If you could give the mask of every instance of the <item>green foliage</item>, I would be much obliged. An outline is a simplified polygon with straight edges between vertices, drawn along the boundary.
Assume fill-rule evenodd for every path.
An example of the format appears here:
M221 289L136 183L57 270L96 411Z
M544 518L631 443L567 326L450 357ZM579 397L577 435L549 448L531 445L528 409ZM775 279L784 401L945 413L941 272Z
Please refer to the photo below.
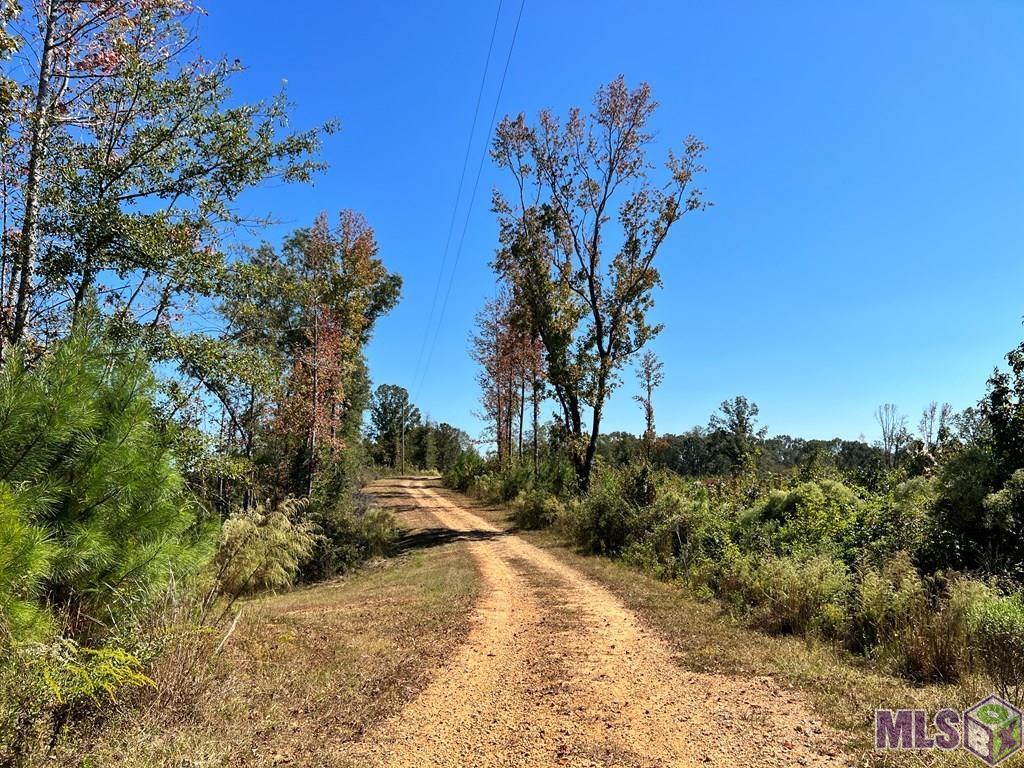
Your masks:
M223 593L233 597L284 588L294 583L300 567L312 554L318 528L311 522L299 519L305 502L286 500L275 509L269 510L262 506L232 514L223 524L220 546L216 560L219 587Z
M170 578L184 576L203 563L208 552L206 535L170 453L168 432L154 420L151 402L154 381L144 358L130 350L114 350L90 325L82 325L67 339L55 345L30 368L20 354L11 350L0 374L0 526L5 534L0 540L0 612L17 637L36 636L53 610L64 613L73 633L95 634L134 615Z
M347 571L363 561L391 553L398 538L398 531L391 513L378 508L359 508L347 496L337 499L334 504L318 503L306 514L306 519L315 526L318 533L316 537L308 560L300 566L299 579L309 582L332 578Z
M448 487L461 492L466 492L472 484L486 469L486 462L474 451L466 451L459 456L443 477L444 484Z
M531 467L524 463L511 463L500 466L495 463L490 463L481 471L474 476L469 485L469 492L478 497L490 503L502 503L511 501L517 498L521 492L533 489L534 481Z
M870 561L878 563L901 551L918 557L934 532L931 515L936 496L934 480L924 477L915 477L896 486L891 493L883 496L868 496L861 505L856 534L848 556L862 553Z
M626 560L642 565L662 578L677 578L686 584L700 589L706 579L708 569L721 560L729 543L728 522L721 510L710 506L706 491L699 484L683 492L676 490L664 490L659 492L656 500L650 507L639 509L633 520L630 543L624 553Z
M545 491L539 490L521 491L514 502L514 518L518 527L527 530L533 530L551 527L564 513L563 505L556 497Z
M631 528L636 508L624 495L621 479L616 472L607 471L599 473L595 478L590 490L579 506L573 522L574 539L582 551L595 554L613 555L621 553L629 541Z
M374 443L375 454L382 463L392 468L398 468L401 461L405 459L403 442L414 428L419 425L421 416L418 408L410 402L408 390L397 385L381 384L374 392L370 407L370 436Z
M973 633L976 660L996 684L1001 695L1019 704L1024 703L1024 595L1019 593L1008 596L992 596L973 605L969 612L969 619Z
M4 658L0 668L0 765L18 765L30 755L44 753L71 719L115 702L128 690L156 686L143 672L141 663L136 657L117 647L86 648L65 637L46 642L3 646Z
M856 599L856 621L849 642L896 671L918 679L956 680L970 667L968 614L973 604L984 597L986 590L980 583L964 580L923 579L917 572L906 553L897 553L880 568L868 570L861 578Z
M852 589L850 577L845 565L826 556L819 555L806 561L791 557L768 558L754 572L754 581L748 588L754 609L753 620L755 625L770 632L812 634L828 638L843 637L849 617L847 613L847 599Z
M858 516L860 501L852 489L834 480L801 483L791 490L774 492L765 502L754 509L757 519L773 529L778 548L784 553L807 554L824 552L841 555L844 543L851 534Z

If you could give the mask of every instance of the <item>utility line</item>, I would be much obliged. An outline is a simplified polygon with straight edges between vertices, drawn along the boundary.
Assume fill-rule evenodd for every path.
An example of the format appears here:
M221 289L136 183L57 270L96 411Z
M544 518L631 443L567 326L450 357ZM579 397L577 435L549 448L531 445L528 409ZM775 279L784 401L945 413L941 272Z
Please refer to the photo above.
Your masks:
M499 0L496 12L484 67L478 91L471 127L468 138L454 206L451 216L441 262L439 269L427 322L425 326L412 382L414 386L421 373L421 367L428 342L443 278L464 186L465 178L485 87L501 13L503 0Z
M433 336L419 382L416 387L417 394L427 374L443 323L444 315L453 286L476 196L485 160L487 156L493 130L518 33L526 0L521 0L519 11L508 51L487 134L487 138L481 155L467 209L466 215L455 256L451 273L438 318L437 327Z

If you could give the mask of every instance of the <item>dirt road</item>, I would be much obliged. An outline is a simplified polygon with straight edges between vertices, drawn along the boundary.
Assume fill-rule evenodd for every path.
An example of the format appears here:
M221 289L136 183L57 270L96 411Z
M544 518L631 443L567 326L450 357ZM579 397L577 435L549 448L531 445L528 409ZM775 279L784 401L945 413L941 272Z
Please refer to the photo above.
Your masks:
M371 732L358 747L358 762L380 766L816 766L844 764L835 754L839 740L824 727L796 694L779 689L770 679L689 673L675 665L667 644L633 615L610 592L536 546L493 525L441 493L435 480L400 479L377 482L369 491L405 509L422 528L425 512L436 523L421 535L464 539L479 567L483 586L468 640L406 709Z

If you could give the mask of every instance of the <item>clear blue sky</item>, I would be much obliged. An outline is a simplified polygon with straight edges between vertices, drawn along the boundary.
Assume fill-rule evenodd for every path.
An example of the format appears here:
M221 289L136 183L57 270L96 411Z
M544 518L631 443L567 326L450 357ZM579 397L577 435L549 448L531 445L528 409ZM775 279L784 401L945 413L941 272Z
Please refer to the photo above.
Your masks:
M709 144L704 185L715 208L681 221L660 254L664 282L655 317L667 326L653 346L666 363L666 382L655 400L660 431L681 431L702 422L726 396L742 393L757 402L772 433L874 438L873 408L894 401L912 420L932 398L960 408L976 401L993 366L1024 337L1024 92L1024 5L1014 0L825 1L701 3L685 0L634 3L527 0L499 114L588 103L595 88L622 72L631 84L647 79L662 106L655 119L660 150L692 132ZM297 128L336 116L344 127L324 148L330 168L312 187L283 186L262 190L244 199L253 212L272 212L287 228L309 224L319 210L362 210L376 230L383 259L405 279L402 303L379 327L368 354L374 382L414 386L413 375L441 259L497 0L452 3L210 2L200 29L203 52L237 57L248 67L236 90L246 100L271 94L287 79ZM424 413L477 432L475 370L465 350L474 314L495 287L488 267L497 234L488 198L501 173L487 161L431 369L416 399ZM467 182L471 187L519 2L505 0ZM627 385L607 409L606 429L640 430L641 416Z

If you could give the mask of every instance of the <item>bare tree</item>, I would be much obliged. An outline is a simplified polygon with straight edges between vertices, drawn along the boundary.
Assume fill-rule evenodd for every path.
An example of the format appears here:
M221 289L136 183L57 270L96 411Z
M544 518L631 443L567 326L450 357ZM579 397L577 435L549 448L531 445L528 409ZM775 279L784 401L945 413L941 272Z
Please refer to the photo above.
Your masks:
M881 444L889 468L895 468L899 463L900 455L909 440L909 433L906 426L906 417L900 414L895 404L887 403L876 408L875 418L881 429Z

